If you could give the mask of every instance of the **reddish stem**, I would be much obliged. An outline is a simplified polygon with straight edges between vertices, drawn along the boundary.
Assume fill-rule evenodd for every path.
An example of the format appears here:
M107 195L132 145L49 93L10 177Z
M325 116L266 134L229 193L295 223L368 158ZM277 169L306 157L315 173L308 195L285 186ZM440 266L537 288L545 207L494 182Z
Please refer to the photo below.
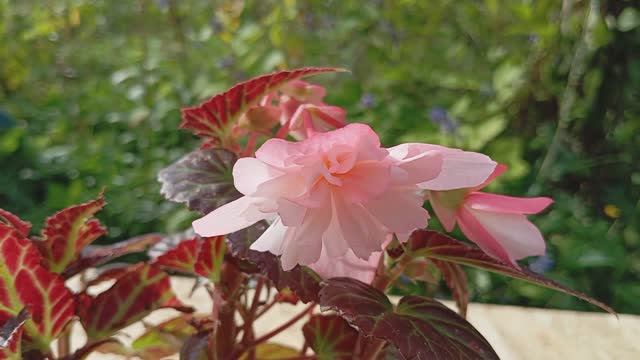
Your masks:
M235 359L239 357L242 353L252 349L258 345L269 340L270 339L293 325L301 319L312 312L317 303L313 302L308 306L301 312L283 324L276 328L270 332L252 341L251 343L247 344L245 349L238 351L239 350L234 351L230 357L230 359Z
M277 298L274 297L270 302L263 306L261 310L256 314L255 319L258 319L274 306L277 302Z

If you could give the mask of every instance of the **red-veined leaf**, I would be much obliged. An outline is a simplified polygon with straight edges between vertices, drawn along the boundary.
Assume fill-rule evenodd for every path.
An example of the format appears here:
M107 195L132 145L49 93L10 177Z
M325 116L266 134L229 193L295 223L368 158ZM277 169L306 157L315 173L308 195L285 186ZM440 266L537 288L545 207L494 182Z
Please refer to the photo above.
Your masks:
M157 257L155 263L168 269L175 270L180 272L197 274L206 278L213 282L218 282L223 259L225 254L226 248L224 237L220 236L216 237L206 237L204 238L196 237L192 239L180 242L176 247Z
M215 237L205 237L202 242L195 267L195 272L201 276L208 278L212 282L216 283L219 281L220 271L226 250L226 244L223 236L219 236Z
M92 216L104 207L105 203L104 198L101 193L97 199L81 204L72 206L57 212L46 220L42 233L43 241L37 243L40 250L45 260L45 264L49 270L58 273L62 273L69 264L76 260L83 248L91 243L99 237L105 234L107 230Z
M156 264L168 269L186 273L195 273L195 264L196 264L202 243L202 239L199 237L195 237L195 238L178 243L176 247L157 257L155 261Z
M448 287L451 290L453 299L456 303L460 315L466 318L467 308L469 301L469 293L467 285L467 278L465 272L458 264L449 262L432 259L432 262L439 268Z
M23 308L16 316L12 316L5 320L0 329L0 359L21 359L21 342L24 323L28 320L30 316L26 308Z
M236 155L229 151L222 149L198 149L186 155L179 160L158 173L158 181L162 184L161 193L166 199L176 202L185 203L189 209L205 214L223 205L242 196L235 188L233 184L232 169L237 159Z
M24 325L25 333L28 340L27 348L48 349L50 342L57 337L67 323L72 317L75 310L75 303L71 293L65 286L63 280L57 275L50 272L41 265L42 258L31 241L22 236L16 229L0 222L0 321L16 315L26 307L32 317Z
M416 296L404 296L395 308L386 296L378 290L357 280L349 278L333 278L328 280L320 292L320 304L322 308L334 310L362 333L387 341L397 347L404 357L417 360L428 359L499 359L491 346L473 326L453 311L433 299Z
M318 359L322 360L345 359L343 360L351 359L358 339L358 332L354 329L343 319L337 315L313 315L309 320L302 328L303 334L306 341L316 354Z
M23 220L18 217L10 212L0 208L0 222L4 222L4 223L13 227L24 237L28 237L32 226L29 222Z
M337 68L321 67L308 67L287 71L281 71L256 77L236 85L225 92L214 96L208 100L197 106L183 109L180 128L191 130L196 135L204 138L211 143L224 145L225 141L231 134L231 127L237 123L241 115L247 111L251 106L255 105L266 95L276 91L289 82L307 76L322 73L345 71Z
M322 278L308 267L298 265L289 271L284 271L277 256L267 252L260 252L249 249L252 242L256 240L265 230L267 226L265 222L260 222L248 228L231 234L227 238L227 244L232 254L236 257L254 264L258 269L272 281L278 290L288 288L296 293L299 299L305 303L312 301L316 301Z
M510 264L504 263L487 255L483 251L476 247L469 245L438 232L426 230L417 230L412 234L407 246L411 249L411 256L424 256L428 258L470 266L494 272L500 274L523 280L569 294L584 300L612 314L616 314L614 310L600 301L596 300L581 292L574 290L526 269L518 268Z
M120 329L140 320L156 309L168 307L183 311L193 311L181 304L172 291L168 275L156 265L143 263L129 268L127 272L118 278L112 287L93 298L86 295L81 298L82 306L79 306L78 314L89 338L98 339L108 337Z
M123 241L115 243L111 245L89 245L84 248L79 258L70 263L62 273L62 276L67 279L80 272L91 267L96 267L124 255L137 252L143 252L164 238L161 234L152 233L139 236Z

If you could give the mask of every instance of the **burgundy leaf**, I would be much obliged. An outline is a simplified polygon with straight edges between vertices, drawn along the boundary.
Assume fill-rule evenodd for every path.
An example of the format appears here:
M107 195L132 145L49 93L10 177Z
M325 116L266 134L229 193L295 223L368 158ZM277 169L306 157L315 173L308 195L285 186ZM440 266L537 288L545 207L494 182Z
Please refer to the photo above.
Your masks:
M267 226L265 222L260 222L248 228L229 235L227 239L227 243L231 252L235 257L248 261L253 264L265 275L272 281L278 290L282 290L288 288L296 293L299 299L305 303L312 301L316 301L320 287L321 277L308 267L298 265L289 271L284 271L277 256L267 252L260 252L249 249L250 245L254 241L263 233Z
M574 290L526 269L518 268L510 264L504 263L487 255L477 247L471 246L438 232L425 230L416 230L411 236L408 245L412 252L412 256L424 256L428 258L470 266L494 272L500 274L523 280L569 294L584 300L612 314L616 314L614 310L600 301L596 300L581 292Z
M168 307L183 311L194 311L181 304L172 291L168 275L156 265L142 263L135 266L130 267L126 273L118 277L114 285L94 298L85 295L81 299L78 314L88 336L93 339L98 339L108 337L120 329L140 320L156 309Z
M333 278L326 281L326 285L320 292L320 304L322 308L334 310L362 333L387 341L397 347L402 355L409 359L499 359L489 343L476 329L463 318L435 300L417 296L404 296L395 308L386 296L378 290L357 280L349 278Z
M461 316L466 318L467 308L469 301L469 294L467 284L467 278L465 272L458 264L434 259L432 259L433 263L440 269L444 278L445 282L451 291L453 299L454 299L458 308L458 311Z
M236 155L229 151L222 149L199 149L188 154L173 164L162 170L158 174L158 179L161 184L161 193L166 199L176 202L185 203L189 209L205 214L223 205L242 196L235 188L233 184L232 169L237 159Z
M343 319L337 315L313 315L302 329L305 340L317 355L319 359L351 359L358 340L358 332L354 329Z
M0 221L15 228L23 237L28 237L32 226L30 223L21 219L17 216L5 210L0 208Z
M310 67L286 71L282 71L260 76L238 84L225 92L214 96L200 105L182 110L182 117L181 128L190 130L196 135L204 138L210 144L224 145L231 134L231 129L238 121L241 115L247 111L251 106L255 105L266 95L274 92L291 81L310 75L329 72L344 71L338 68L318 67Z
M51 341L56 338L71 319L75 310L75 303L71 293L65 286L63 279L56 274L50 272L41 265L43 259L31 241L27 239L16 229L0 222L0 323L4 323L8 319L17 315L26 307L32 318L24 323L27 349L48 349Z
M101 193L98 198L86 203L69 207L62 210L47 218L42 233L43 241L37 243L40 250L45 260L46 266L52 271L58 273L62 273L69 264L76 260L83 248L91 243L99 237L105 234L106 230L93 215L102 209L105 204L104 198Z

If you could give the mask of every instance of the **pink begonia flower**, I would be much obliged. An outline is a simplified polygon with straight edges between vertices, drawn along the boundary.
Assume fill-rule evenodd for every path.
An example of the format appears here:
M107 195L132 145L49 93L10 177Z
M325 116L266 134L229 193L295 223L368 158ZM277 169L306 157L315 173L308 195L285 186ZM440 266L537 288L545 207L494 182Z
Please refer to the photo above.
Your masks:
M299 142L291 142L281 139L269 139L256 153L256 157L240 158L233 167L234 185L244 196L217 209L193 223L195 231L202 236L224 235L247 227L263 219L272 221L271 226L252 244L251 249L281 255L283 270L289 270L297 264L307 265L339 258L344 260L345 269L353 266L353 260L370 261L373 253L381 252L390 233L405 241L413 230L425 227L429 216L423 206L423 196L418 184L427 183L439 188L448 183L481 184L491 173L497 164L484 155L439 147L428 147L421 151L406 151L402 145L388 149L382 148L378 137L369 126L362 124L351 124L338 130L318 134ZM466 173L464 167L470 163L482 162L481 166L474 166L475 173ZM462 182L454 169L461 170ZM320 258L323 253L329 258Z
M538 228L528 220L526 215L540 213L554 201L548 197L522 198L479 192L483 188L507 169L504 165L499 165L494 172L485 182L478 186L464 189L444 191L429 191L428 195L433 208L437 216L447 231L452 231L457 223L462 231L470 240L474 242L486 253L506 263L518 266L516 260L531 256L545 255L545 242ZM429 190L442 190L435 187Z
M340 107L327 105L322 101L326 93L324 87L306 82L301 80L295 80L285 85L280 91L284 94L279 97L280 121L284 131L288 131L291 136L299 140L304 139L316 132L323 132L343 127L346 123L346 111Z

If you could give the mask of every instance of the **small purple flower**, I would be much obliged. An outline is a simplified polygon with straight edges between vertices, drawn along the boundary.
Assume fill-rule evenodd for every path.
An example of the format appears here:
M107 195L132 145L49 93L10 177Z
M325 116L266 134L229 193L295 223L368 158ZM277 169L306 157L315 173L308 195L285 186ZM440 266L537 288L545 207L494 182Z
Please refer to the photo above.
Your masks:
M529 264L529 269L534 272L539 274L543 274L553 268L556 262L547 255L543 256L539 257Z
M369 93L365 93L361 98L360 101L360 105L364 108L368 109L374 107L376 104L376 100L373 94Z
M446 109L436 106L431 108L429 112L429 117L432 122L440 127L444 131L448 133L454 133L458 127L458 121L454 118L450 117Z
M15 126L15 122L9 114L1 110L0 111L0 129L7 129L11 128Z

